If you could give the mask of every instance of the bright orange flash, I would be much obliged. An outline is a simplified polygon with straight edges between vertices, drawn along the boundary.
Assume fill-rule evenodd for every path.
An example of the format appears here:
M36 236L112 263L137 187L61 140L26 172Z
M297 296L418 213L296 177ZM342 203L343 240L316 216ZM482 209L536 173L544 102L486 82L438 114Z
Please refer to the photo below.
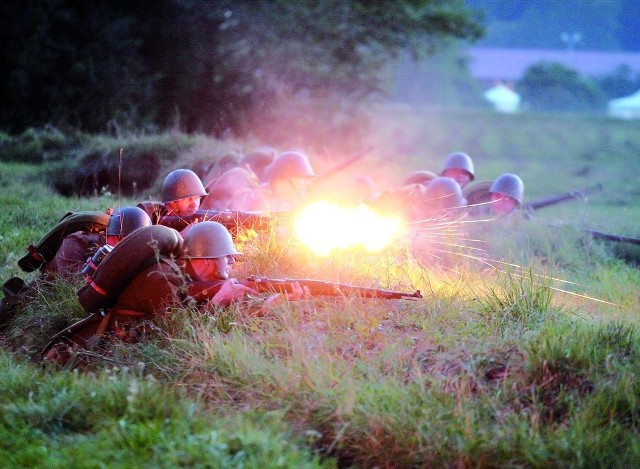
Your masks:
M402 223L399 219L384 217L371 210L364 205L360 205L356 208L348 208L324 201L319 201L305 208L297 218L295 224L297 238L314 252L322 256L327 256L332 249L343 249L358 245L362 245L367 251L376 252L381 250L390 243L396 233L400 230Z

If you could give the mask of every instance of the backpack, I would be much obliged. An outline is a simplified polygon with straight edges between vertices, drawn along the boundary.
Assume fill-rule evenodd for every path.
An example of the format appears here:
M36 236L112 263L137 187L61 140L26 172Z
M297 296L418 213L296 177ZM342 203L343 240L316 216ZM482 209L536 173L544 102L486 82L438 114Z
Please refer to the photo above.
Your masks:
M65 344L91 350L97 346L110 326L110 311L104 311L115 304L118 297L130 282L145 269L167 257L178 256L182 251L182 238L176 230L160 225L154 225L139 228L119 242L99 264L88 284L82 287L77 293L80 304L90 315L66 328L53 336L49 342L41 352L40 357L44 358L51 349L59 344ZM74 351L70 359L64 366L68 368L76 365L77 358Z
M31 272L42 267L51 261L60 247L64 238L70 234L77 231L92 232L100 232L105 230L109 221L110 213L97 211L84 211L80 212L69 212L61 218L58 224L40 239L36 245L29 245L27 248L28 253L18 260L18 264L21 269L26 272Z
M87 313L94 313L114 305L119 295L134 278L145 269L156 263L160 262L161 257L179 256L182 250L183 239L177 231L162 225L153 225L139 228L119 242L114 248L100 263L88 284L82 287L77 294L80 303Z

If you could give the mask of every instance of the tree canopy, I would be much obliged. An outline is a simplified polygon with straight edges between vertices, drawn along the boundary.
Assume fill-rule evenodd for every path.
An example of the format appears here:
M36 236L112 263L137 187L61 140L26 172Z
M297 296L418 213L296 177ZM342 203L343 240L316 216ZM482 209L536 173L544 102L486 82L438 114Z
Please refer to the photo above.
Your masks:
M120 128L166 128L177 124L186 131L249 133L258 110L261 118L268 118L268 109L281 99L299 95L322 98L336 93L358 99L380 91L379 71L385 60L403 50L426 51L448 38L475 40L483 33L478 17L460 0L310 0L303 2L288 0L216 0L161 0L76 2L71 0L31 1L7 0L0 14L2 21L0 63L9 75L1 85L3 98L0 126L11 133L48 123L92 132Z
M574 70L566 67L561 64L552 62L541 62L530 67L517 85L524 102L531 110L540 111L593 111L604 106L604 97L601 91L593 80L583 78Z

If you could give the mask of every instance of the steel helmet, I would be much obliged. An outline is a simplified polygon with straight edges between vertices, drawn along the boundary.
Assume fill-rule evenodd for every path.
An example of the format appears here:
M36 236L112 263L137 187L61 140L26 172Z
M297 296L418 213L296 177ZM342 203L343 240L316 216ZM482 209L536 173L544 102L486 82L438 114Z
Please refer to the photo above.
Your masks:
M210 259L224 257L230 255L235 255L239 254L235 249L230 232L225 226L217 222L209 221L205 221L196 224L189 228L184 237L184 257L193 259L204 258Z
M254 149L243 157L239 164L247 164L255 173L261 172L273 161L276 155L276 150L268 146L263 146Z
M456 208L466 205L466 200L463 196L461 187L454 179L447 177L437 177L426 186L425 194L425 198L433 208L446 209Z
M466 171L471 176L471 180L475 179L474 166L472 160L466 153L460 152L455 152L448 155L444 163L441 174L446 170L451 169L462 169Z
M200 196L205 196L207 194L201 180L196 173L188 169L177 169L168 174L163 182L162 189L162 202L165 203L189 197Z
M266 167L264 178L267 181L271 181L284 179L299 178L313 177L315 174L307 157L299 151L287 151L276 157L270 165Z
M138 228L153 225L150 217L145 211L138 207L128 206L117 210L110 216L106 231L106 235L111 236L127 236Z
M403 185L418 184L427 185L431 181L438 177L436 173L426 170L420 170L412 173L402 182Z
M519 176L511 173L504 173L497 178L493 183L489 191L491 193L497 193L505 195L517 201L519 205L523 205L523 197L524 187L523 182Z
M241 154L235 150L230 150L225 153L218 161L217 166L221 168L231 168L237 166L240 162L241 158Z

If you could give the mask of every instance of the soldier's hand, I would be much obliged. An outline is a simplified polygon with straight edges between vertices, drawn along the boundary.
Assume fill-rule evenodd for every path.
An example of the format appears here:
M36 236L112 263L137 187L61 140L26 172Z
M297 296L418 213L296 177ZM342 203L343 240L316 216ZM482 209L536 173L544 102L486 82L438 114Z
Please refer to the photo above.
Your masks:
M266 299L263 305L263 309L267 310L268 309L284 302L300 300L311 295L308 287L302 287L299 282L295 282L292 286L292 292L281 293L275 294Z
M285 293L285 296L288 301L294 301L302 299L311 295L308 287L302 287L299 282L295 282L292 286L292 292Z
M258 291L255 290L240 283L235 279L228 279L222 283L222 285L217 293L213 297L211 300L212 304L224 306L231 304L232 302L241 300L248 294L258 294Z

